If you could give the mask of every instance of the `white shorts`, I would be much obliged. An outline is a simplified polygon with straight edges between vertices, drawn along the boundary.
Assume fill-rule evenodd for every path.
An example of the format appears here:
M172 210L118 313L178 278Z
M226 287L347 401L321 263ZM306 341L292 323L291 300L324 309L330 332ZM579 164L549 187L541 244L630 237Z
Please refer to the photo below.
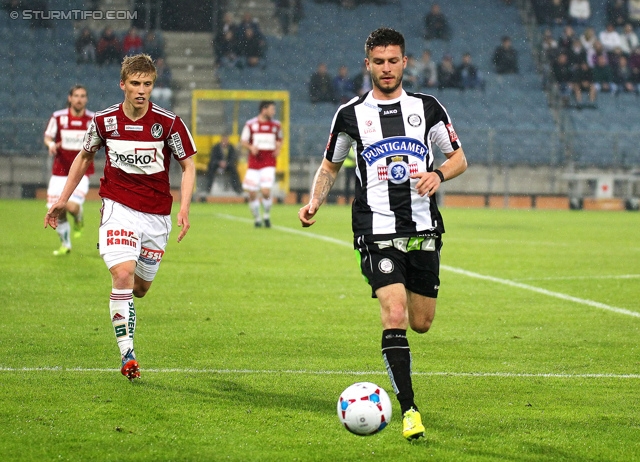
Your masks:
M129 261L137 261L135 273L142 279L146 281L153 281L157 272L167 244L172 225L170 215L158 215L140 212L108 199L103 199L103 205L101 211L101 224L99 230L99 248L100 254L109 269L117 264Z
M52 176L50 179L47 191L47 209L57 202L62 192L67 180L67 176ZM84 202L89 189L89 177L84 175L77 187L72 194L69 201L82 205Z
M275 167L266 167L259 169L247 169L242 186L244 190L251 191L258 191L261 189L271 189L275 183L276 169Z

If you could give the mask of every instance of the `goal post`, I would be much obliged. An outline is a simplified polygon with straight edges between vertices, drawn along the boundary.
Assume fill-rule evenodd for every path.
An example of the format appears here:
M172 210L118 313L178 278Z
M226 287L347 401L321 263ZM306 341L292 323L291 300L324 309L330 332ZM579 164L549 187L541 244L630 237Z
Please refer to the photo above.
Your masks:
M196 89L192 91L191 114L191 131L198 151L195 160L197 170L204 173L207 169L211 147L216 144L224 133L228 134L231 142L239 151L238 171L242 179L247 167L247 153L240 146L240 136L245 122L258 114L260 101L270 100L276 103L276 119L282 123L283 138L280 153L277 159L276 172L276 178L277 188L274 188L274 194L280 193L285 194L289 193L290 177L289 163L290 157L290 97L288 91L257 90L216 90Z

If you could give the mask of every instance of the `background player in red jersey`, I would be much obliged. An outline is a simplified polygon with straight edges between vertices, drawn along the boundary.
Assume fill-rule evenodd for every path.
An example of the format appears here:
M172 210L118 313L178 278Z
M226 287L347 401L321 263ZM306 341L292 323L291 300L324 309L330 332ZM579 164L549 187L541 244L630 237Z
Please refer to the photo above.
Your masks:
M47 191L47 204L48 208L58 201L68 176L71 165L82 146L83 137L94 115L92 112L86 110L87 100L87 90L81 85L75 85L70 89L68 99L67 108L54 112L49 121L44 136L44 142L48 149L49 154L53 159L52 172ZM71 226L67 219L67 211L74 217L74 237L80 237L83 226L83 218L82 207L89 188L89 176L94 173L94 167L92 162L66 204L65 209L58 218L59 224L56 229L61 240L61 247L53 252L56 256L69 254L71 247Z
M104 172L99 192L103 201L99 240L100 253L111 274L110 314L122 360L121 373L131 380L140 377L140 369L134 351L133 341L136 324L136 316L133 297L143 297L149 289L160 265L171 229L171 217L172 197L169 180L169 169L171 156L179 163L183 171L181 185L181 202L177 217L178 226L182 227L177 240L181 242L189 228L189 211L195 176L195 165L192 157L196 152L195 144L183 121L173 113L157 106L149 101L156 76L156 69L149 55L140 54L125 58L122 64L120 86L124 93L124 102L96 113L84 137L82 148L73 162L66 183L58 201L52 205L45 217L44 224L56 228L72 193L89 167L97 151L104 146L106 155Z
M241 135L241 145L249 151L248 162L248 168L243 183L243 189L247 191L249 196L249 207L254 218L256 227L262 227L264 217L264 227L271 227L270 212L272 204L272 189L275 182L276 159L280 152L283 137L281 123L274 119L276 112L275 102L271 101L262 101L259 105L259 115L246 122ZM263 213L261 217L261 202ZM258 192L262 193L260 198Z

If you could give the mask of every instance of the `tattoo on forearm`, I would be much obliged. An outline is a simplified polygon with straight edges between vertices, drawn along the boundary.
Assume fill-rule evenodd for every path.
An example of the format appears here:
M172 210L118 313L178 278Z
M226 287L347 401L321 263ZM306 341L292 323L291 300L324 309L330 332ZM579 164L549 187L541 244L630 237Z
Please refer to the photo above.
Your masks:
M335 181L335 177L329 172L323 169L319 169L316 175L312 192L312 199L317 199L319 204L323 204L327 197Z

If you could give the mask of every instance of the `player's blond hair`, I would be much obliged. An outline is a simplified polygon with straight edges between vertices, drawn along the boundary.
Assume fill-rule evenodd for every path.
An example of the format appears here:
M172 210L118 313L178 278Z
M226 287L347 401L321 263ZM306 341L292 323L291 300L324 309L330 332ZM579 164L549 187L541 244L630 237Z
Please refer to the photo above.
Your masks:
M157 71L152 59L148 54L141 53L133 56L126 56L123 60L121 68L121 81L126 83L126 79L130 76L138 74L152 76L154 84L157 76Z

